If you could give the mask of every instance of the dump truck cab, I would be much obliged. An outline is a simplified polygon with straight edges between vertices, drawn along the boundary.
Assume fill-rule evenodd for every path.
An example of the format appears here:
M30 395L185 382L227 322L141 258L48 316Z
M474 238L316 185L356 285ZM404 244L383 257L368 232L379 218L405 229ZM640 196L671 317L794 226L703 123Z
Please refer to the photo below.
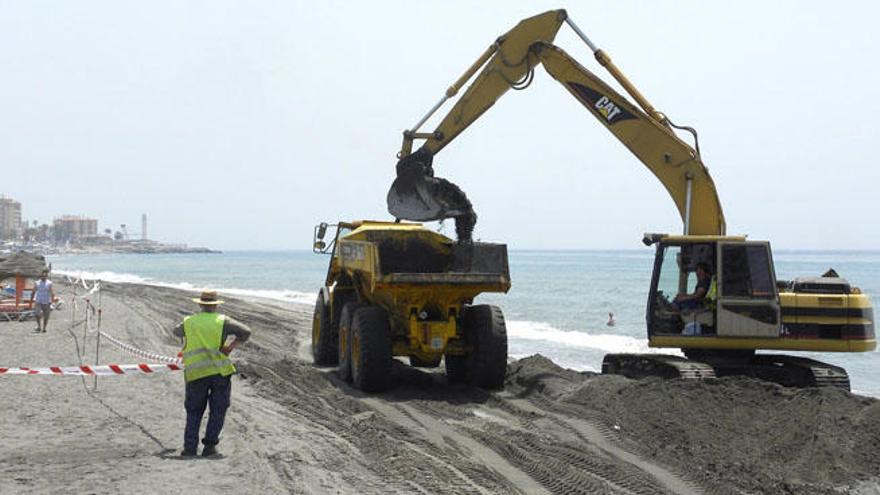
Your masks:
M506 333L500 308L472 304L474 300L482 292L508 292L510 284L506 245L478 242L458 243L417 223L360 221L319 225L315 228L314 251L331 255L325 283L318 296L313 327L312 349L316 364L339 364L341 377L366 390L380 390L390 386L385 375L367 384L364 379L363 361L364 339L375 340L377 334L388 333L377 347L388 347L387 356L407 356L412 366L437 367L444 358L450 381L467 381L489 388L500 387L506 367ZM357 316L359 312L371 315L369 324L380 328L353 328L368 325ZM324 240L329 229L336 227L330 242ZM390 362L383 357L378 368L390 367ZM474 359L479 354L489 361Z

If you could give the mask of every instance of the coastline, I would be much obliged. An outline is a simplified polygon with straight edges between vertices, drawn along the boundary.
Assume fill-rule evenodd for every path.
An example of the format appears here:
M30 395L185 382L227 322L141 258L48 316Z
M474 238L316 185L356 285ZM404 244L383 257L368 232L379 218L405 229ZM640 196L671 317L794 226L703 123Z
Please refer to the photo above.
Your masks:
M100 378L96 391L85 392L92 378L44 376L3 376L0 397L11 412L0 419L4 442L0 450L0 492L106 492L147 488L170 493L195 482L204 490L355 494L422 491L430 493L777 493L875 493L880 487L880 401L830 389L789 389L748 379L724 379L703 383L629 379L563 369L539 355L512 362L504 391L490 392L446 384L442 371L395 366L393 391L366 396L338 380L333 369L312 366L309 351L311 309L301 304L225 296L224 311L254 328L253 338L232 355L240 372L234 379L233 402L220 444L223 459L183 462L177 459L183 428L183 383L180 374ZM137 284L105 283L100 293L104 331L140 348L173 356L180 346L168 332L183 316L196 309L189 301L191 291ZM68 333L72 305L54 314L48 335L31 334L32 322L2 324L0 366L77 365L76 341L83 345L82 329ZM102 363L140 362L108 345L101 345ZM84 346L90 364L94 356L94 337L86 333ZM59 282L59 294L65 299L70 292Z
M75 246L40 245L36 246L29 245L25 246L11 245L0 248L0 254L9 253L20 251L47 256L82 255L123 254L222 254L222 251L203 247L191 247L184 244L164 244L156 242L149 241L145 242L132 242Z

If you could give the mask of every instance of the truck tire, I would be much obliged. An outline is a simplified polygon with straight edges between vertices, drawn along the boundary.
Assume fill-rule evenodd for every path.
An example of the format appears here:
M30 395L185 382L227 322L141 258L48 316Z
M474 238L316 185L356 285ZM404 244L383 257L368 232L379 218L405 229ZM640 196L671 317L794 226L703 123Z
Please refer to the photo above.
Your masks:
M354 313L362 306L356 302L348 302L343 306L339 320L338 341L338 368L337 370L339 378L349 383L352 381L351 368L351 339L352 335L351 330L352 321Z
M338 331L331 323L330 309L329 304L325 301L323 291L319 291L313 314L312 333L312 340L311 345L314 364L321 366L331 366L337 364Z
M488 389L497 389L503 387L507 366L507 340L506 327L502 311L498 307L490 305L476 305L465 308L463 319L463 323L473 349L467 360L467 371L470 383L478 387Z
M387 313L381 308L374 306L360 307L354 314L351 325L351 368L352 382L355 387L366 392L380 392L388 389L391 385L392 351L391 331Z
M333 301L331 314L332 318L332 323L334 327L339 328L341 321L341 313L347 303L352 302L357 302L357 295L354 290L336 287L332 293L332 301Z
M447 381L451 384L457 384L466 383L468 380L468 356L458 355L445 355L445 366Z

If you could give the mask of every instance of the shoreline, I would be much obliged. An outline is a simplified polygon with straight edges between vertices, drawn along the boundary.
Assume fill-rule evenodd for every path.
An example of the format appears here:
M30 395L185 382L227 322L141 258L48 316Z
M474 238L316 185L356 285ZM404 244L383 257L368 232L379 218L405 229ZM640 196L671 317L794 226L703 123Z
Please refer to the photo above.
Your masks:
M0 249L0 254L6 254L20 251L45 256L67 256L117 254L143 254L147 255L156 254L222 254L222 251L203 247L191 247L184 245L171 245L151 242L145 244L125 243L105 245L91 245L75 247L44 246L35 248L30 246L11 246Z

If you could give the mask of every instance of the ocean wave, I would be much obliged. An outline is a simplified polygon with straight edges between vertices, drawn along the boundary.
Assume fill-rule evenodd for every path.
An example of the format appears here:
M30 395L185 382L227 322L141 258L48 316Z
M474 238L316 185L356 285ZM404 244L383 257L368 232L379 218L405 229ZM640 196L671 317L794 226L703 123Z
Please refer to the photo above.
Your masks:
M257 290L226 288L216 289L221 293L234 295L244 297L253 297L290 302L311 306L315 304L316 300L316 293L307 293L291 290Z
M678 354L677 349L649 349L647 339L613 334L592 334L581 331L571 331L558 329L545 322L523 321L506 321L507 332L509 337L518 339L542 341L560 344L567 346L595 349L609 353L665 353Z
M136 284L177 289L186 291L197 292L208 289L216 290L222 294L244 297L251 297L309 305L313 305L315 301L315 294L292 290L274 290L248 289L200 286L185 282L179 283L174 283L159 281L133 274L105 271L95 272L76 270L54 270L53 273L70 277L116 283Z

